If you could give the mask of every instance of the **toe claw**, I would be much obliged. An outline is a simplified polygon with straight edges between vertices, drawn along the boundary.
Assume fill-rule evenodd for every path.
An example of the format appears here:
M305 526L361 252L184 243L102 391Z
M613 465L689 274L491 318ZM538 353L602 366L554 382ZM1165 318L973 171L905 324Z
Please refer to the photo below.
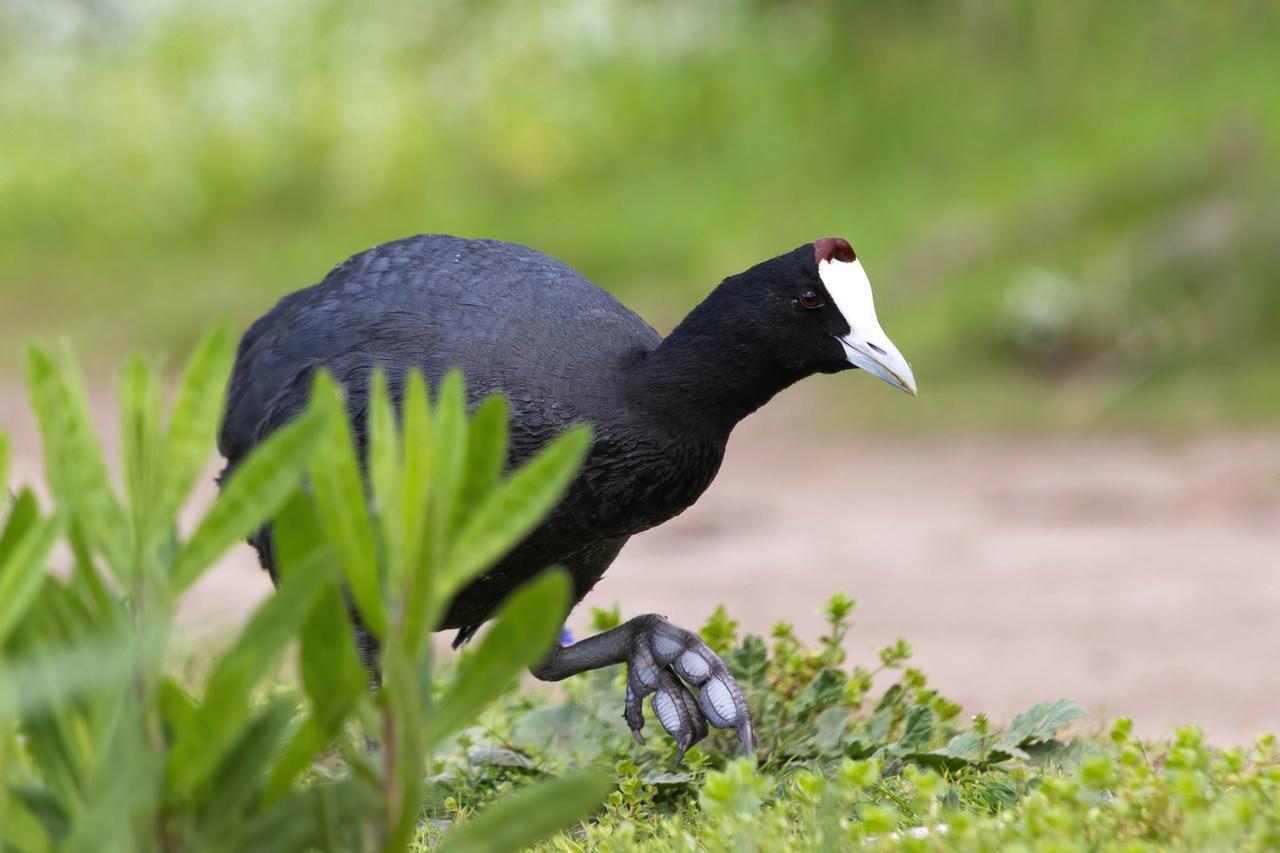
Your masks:
M695 734L691 731L682 740L678 741L678 749L675 764L676 768L680 766L687 751L695 742Z
M691 692L668 668L658 672L658 687L652 701L652 708L661 725L676 741L681 756L707 729L705 721Z
M740 688L725 664L697 635L672 625L663 618L651 615L645 618L645 627L636 637L629 662L626 718L639 744L644 742L638 730L644 724L640 702L646 695L653 694L652 708L663 728L676 740L678 765L691 746L709 734L710 726L736 730L745 755L752 755L754 738L749 709ZM686 684L700 689L696 699Z

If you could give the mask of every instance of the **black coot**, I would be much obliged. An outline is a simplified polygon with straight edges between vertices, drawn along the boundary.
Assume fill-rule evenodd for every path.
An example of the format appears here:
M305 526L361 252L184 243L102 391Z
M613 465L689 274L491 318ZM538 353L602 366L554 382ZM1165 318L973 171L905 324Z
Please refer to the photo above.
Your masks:
M687 509L715 478L732 426L780 391L806 375L861 368L914 395L916 388L909 365L879 327L866 274L846 240L824 237L726 279L665 339L619 301L562 263L530 248L503 242L424 234L376 247L340 264L321 283L289 295L251 327L240 344L219 444L231 468L263 437L303 410L313 370L323 365L345 386L350 411L361 410L372 368L383 367L395 394L407 369L417 367L434 383L451 367L461 367L472 406L492 391L504 391L510 403L512 464L518 464L570 424L592 423L596 441L581 473L551 517L499 564L456 596L441 627L459 629L459 642L472 634L512 589L550 565L563 565L574 577L576 602L598 581L630 536L659 524ZM643 721L639 702L651 692L658 719L684 750L707 732L707 724L736 728L749 751L752 739L747 705L725 666L697 636L650 614L550 654L534 674L549 681L605 665L629 663L626 717L638 740ZM269 534L255 540L263 565L272 570ZM685 683L701 688L696 700Z

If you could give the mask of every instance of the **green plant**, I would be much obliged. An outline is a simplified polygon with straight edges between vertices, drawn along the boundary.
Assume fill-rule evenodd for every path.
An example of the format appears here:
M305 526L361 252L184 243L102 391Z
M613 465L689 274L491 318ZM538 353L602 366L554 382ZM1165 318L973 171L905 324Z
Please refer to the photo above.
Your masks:
M443 778L456 801L474 801L501 791L513 773L512 762L486 746L496 738L521 757L520 774L538 774L586 759L613 761L617 784L602 813L582 829L558 835L538 847L547 850L821 851L859 846L877 850L1270 850L1280 837L1280 752L1273 737L1263 737L1250 748L1213 749L1195 727L1182 729L1171 742L1140 742L1129 720L1118 720L1107 732L1076 731L1083 712L1067 700L1039 703L1000 727L980 714L962 721L959 707L928 687L924 673L909 667L910 647L900 641L878 652L874 669L836 661L830 638L848 635L854 602L838 594L824 607L830 630L813 649L801 643L787 625L777 627L772 651L759 637L739 637L723 607L712 616L708 634L718 633L738 677L752 679L748 691L762 735L757 763L733 757L732 742L711 740L690 750L684 768L673 773L670 745L653 744L637 751L614 716L619 677L601 674L566 682L567 700L531 695L515 696L473 733L464 773L456 759L445 756Z
M222 326L200 343L187 365L166 419L158 373L141 357L131 361L120 382L122 491L114 490L79 379L39 347L29 351L29 384L42 436L53 510L43 514L29 489L8 501L0 549L0 820L5 850L405 849L416 833L430 753L515 683L516 675L553 643L568 605L568 580L562 572L550 571L511 595L476 648L439 691L428 638L450 596L508 550L547 513L575 473L590 440L585 428L571 429L506 477L506 411L501 397L490 398L468 419L460 374L446 376L433 404L421 375L409 374L398 420L383 376L374 377L369 407L368 477L362 474L339 390L325 374L317 378L310 408L261 444L232 474L220 497L187 535L174 521L208 456L233 352L233 332ZM280 586L196 684L185 684L167 668L177 599L229 547L273 519ZM588 813L607 793L603 777L589 772L544 781L493 807L443 843L455 849L527 843ZM345 592L381 647L382 689L371 692L354 646ZM278 664L296 642L302 691L271 689ZM48 554L60 538L70 546L71 566L64 576L46 572ZM337 772L318 772L325 755L335 757Z

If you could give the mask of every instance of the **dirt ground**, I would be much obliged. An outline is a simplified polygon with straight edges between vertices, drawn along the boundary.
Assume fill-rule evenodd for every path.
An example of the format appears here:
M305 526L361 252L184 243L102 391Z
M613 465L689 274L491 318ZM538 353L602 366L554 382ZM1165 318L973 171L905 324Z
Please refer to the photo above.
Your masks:
M969 713L983 712L1000 721L1040 700L1069 696L1085 706L1099 725L1108 715L1129 714L1145 734L1159 735L1182 723L1198 722L1217 743L1240 742L1280 724L1280 435L1212 436L1174 441L1108 437L1076 439L923 439L903 441L861 436L837 443L792 439L786 415L750 422L733 437L720 477L693 510L633 541L570 622L580 636L590 606L620 602L626 615L655 611L695 629L720 602L750 631L766 633L775 620L786 619L811 638L822 629L817 607L837 589L860 599L848 647L854 660L874 662L875 649L901 635L916 648L914 663ZM191 591L182 618L194 643L232 627L270 590L248 547L238 548ZM14 393L2 393L5 425L15 430L16 477L29 480L38 472L38 446Z

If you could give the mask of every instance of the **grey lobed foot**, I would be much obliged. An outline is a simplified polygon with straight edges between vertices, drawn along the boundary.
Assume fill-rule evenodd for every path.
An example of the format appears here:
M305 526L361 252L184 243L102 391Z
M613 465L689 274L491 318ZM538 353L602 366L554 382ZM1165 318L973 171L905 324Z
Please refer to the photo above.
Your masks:
M637 742L644 743L642 701L652 694L651 708L664 730L676 740L680 762L688 748L708 735L710 726L736 730L745 754L751 755L754 737L749 710L740 688L722 660L694 633L673 625L660 615L648 614L633 619L615 629L556 650L532 672L542 680L558 680L577 673L619 663L627 664L627 684L624 717ZM696 699L690 687L699 689Z
M679 751L678 764L688 748L707 736L710 726L736 729L746 755L750 755L753 747L753 735L749 710L741 691L725 664L696 634L671 624L663 617L652 615L642 629L636 631L628 664L627 697L624 716L637 741L643 744L641 702L646 695L653 694L651 708L663 728L676 740ZM696 701L686 684L700 688Z

